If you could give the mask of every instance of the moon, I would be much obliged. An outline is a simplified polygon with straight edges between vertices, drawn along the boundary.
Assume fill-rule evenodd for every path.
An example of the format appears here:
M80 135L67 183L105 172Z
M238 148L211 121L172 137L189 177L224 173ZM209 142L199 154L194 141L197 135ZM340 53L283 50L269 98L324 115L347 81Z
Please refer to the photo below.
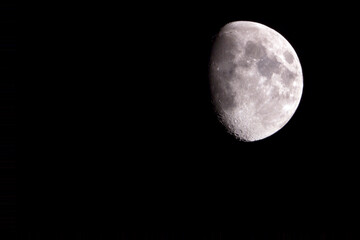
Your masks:
M217 114L221 123L226 127L228 131L241 141L257 141L268 137L280 130L291 118L299 105L303 89L303 76L300 61L294 49L284 37L274 30L259 23L247 21L238 21L229 23L222 27L212 47L209 71L210 84L212 100Z

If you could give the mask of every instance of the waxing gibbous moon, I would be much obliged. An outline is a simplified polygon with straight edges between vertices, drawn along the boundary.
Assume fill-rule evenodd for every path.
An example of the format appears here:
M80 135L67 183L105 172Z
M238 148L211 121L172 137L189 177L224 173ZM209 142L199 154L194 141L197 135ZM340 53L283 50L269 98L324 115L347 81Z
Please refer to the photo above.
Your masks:
M212 48L209 73L212 98L215 108L220 120L227 129L241 141L254 141L266 138L278 131L288 122L295 112L299 104L303 88L303 77L300 62L294 49L284 37L274 30L262 24L246 21L230 22L220 30Z

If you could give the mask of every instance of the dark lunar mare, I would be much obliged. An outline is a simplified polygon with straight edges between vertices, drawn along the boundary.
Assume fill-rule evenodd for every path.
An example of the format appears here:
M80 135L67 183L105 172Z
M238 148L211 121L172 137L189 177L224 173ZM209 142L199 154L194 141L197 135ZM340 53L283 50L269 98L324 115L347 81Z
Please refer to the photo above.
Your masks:
M294 60L294 58L292 54L288 51L285 51L284 54L285 60L290 64L292 64Z
M265 56L257 62L257 68L261 75L262 75L268 78L268 79L272 79L271 78L274 73L280 73L280 67L281 63L276 60L275 56L271 57Z
M245 45L245 57L249 59L253 58L258 59L259 59L265 56L266 54L266 49L263 45L256 43L252 41L247 41Z
M297 77L297 74L293 72L288 69L286 69L282 72L281 77L283 81L287 87L291 87L291 84L296 77Z

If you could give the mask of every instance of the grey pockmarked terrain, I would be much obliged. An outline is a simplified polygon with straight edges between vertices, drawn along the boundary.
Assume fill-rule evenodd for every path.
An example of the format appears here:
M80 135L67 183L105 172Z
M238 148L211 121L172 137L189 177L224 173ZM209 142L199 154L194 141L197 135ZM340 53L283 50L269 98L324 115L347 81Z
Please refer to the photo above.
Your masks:
M297 108L301 98L303 86L303 78L300 62L295 51L286 39L274 30L259 23L244 21L230 23L224 26L219 33L213 46L210 62L210 82L213 101L220 119L227 129L239 139L245 141L256 141L267 137L278 131L290 120Z

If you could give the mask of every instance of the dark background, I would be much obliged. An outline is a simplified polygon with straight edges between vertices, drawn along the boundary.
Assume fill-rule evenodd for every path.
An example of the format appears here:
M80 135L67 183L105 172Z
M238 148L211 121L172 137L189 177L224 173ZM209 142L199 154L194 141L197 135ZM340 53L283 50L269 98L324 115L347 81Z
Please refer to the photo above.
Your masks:
M265 231L247 231L225 232L202 232L196 231L198 232L128 232L106 233L83 233L79 232L75 233L61 233L57 234L51 233L32 233L28 234L29 238L27 239L39 239L39 237L45 238L62 239L96 239L103 240L112 239L135 240L199 240L197 239L206 240L225 240L236 239L243 240L241 239L260 240L334 240L339 239L350 240L355 239L359 236L355 233L343 231L344 232L322 232L318 231L298 232L287 232Z
M26 106L27 131L23 131L21 177L23 183L27 225L75 226L92 224L126 226L160 226L176 224L204 225L209 222L215 225L235 224L242 219L251 225L274 224L278 219L286 225L328 223L352 224L358 208L356 194L358 178L357 169L357 71L357 17L354 6L344 2L319 5L307 3L270 3L224 2L212 3L136 3L118 6L106 5L80 5L48 6L30 31L32 53L27 55L29 68L24 77L31 73L31 80L26 80L23 97ZM208 63L212 42L219 29L228 22L239 20L255 21L267 25L282 34L296 50L302 65L304 78L304 91L299 107L290 122L277 133L269 138L253 143L240 142L226 132L216 118L211 103L208 81Z
M0 229L9 229L13 230L15 226L15 219L16 209L15 205L16 199L16 171L15 152L16 146L15 117L16 83L15 85L16 74L15 65L16 44L15 31L13 28L16 20L15 15L15 5L1 3L0 6Z

